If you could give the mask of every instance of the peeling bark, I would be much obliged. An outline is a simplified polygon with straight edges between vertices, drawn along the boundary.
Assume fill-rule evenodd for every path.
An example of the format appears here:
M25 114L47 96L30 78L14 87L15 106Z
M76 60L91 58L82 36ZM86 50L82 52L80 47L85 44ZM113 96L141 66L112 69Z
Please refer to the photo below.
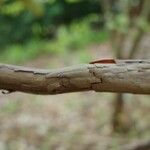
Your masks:
M101 64L97 63L93 64L88 64L68 67L54 70L50 70L34 69L10 65L0 64L0 90L7 90L11 92L16 91L38 94L56 94L72 92L85 91L92 90L98 92L118 92L125 93L146 94L150 94L150 60L117 60L115 64Z

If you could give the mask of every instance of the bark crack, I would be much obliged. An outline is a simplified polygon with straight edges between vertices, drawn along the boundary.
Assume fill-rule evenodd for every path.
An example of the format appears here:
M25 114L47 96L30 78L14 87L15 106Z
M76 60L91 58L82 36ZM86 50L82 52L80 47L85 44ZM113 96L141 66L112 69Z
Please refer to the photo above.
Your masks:
M92 82L91 84L102 83L103 83L102 76L100 78L99 75L97 75L95 71L91 68L88 67L89 73L95 78L99 80L99 81ZM95 66L96 68L96 65Z

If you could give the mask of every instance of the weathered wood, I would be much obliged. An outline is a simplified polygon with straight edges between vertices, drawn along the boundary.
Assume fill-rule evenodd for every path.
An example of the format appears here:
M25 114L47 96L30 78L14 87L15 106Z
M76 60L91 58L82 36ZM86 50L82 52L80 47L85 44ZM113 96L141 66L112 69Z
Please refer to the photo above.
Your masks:
M116 64L101 64L97 63L93 64L86 64L75 66L68 67L60 69L52 70L47 70L28 68L22 67L3 64L0 64L0 89L3 90L14 91L18 91L37 94L57 94L71 92L85 91L92 90L98 92L120 92L125 93L146 94L150 94L150 60L118 60Z

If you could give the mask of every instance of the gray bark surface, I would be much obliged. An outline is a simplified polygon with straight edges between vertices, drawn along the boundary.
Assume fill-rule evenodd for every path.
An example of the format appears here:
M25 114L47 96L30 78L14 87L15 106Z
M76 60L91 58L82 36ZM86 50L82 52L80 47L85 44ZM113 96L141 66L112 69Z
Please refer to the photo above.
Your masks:
M29 68L3 64L0 64L0 90L7 90L11 92L18 91L29 93L38 94L56 94L72 92L87 91L92 90L98 92L119 92L123 93L146 94L150 94L150 60L116 60L116 64L94 63L96 64L83 64L75 66L68 67L60 69L49 70Z

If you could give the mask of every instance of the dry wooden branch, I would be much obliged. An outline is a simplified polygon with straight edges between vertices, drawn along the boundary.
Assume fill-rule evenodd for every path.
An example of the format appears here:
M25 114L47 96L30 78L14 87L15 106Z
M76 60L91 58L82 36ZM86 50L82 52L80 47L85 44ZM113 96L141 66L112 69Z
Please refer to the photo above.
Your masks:
M55 94L71 92L84 91L93 90L97 92L120 92L127 93L146 94L150 94L150 60L118 60L116 64L98 64L100 63L92 64L88 64L68 67L60 69L54 70L50 70L34 69L22 67L3 64L0 64L0 89L3 90L14 91L18 91L37 94Z

